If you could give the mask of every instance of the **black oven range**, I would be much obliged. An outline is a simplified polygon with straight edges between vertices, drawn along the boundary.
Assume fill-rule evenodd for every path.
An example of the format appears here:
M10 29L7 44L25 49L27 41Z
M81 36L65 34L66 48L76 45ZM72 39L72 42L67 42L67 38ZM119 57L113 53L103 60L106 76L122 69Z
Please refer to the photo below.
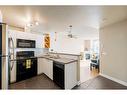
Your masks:
M37 59L38 58L34 57L34 51L18 51L16 54L17 63L16 68L16 72L17 72L16 76L16 80L17 82L23 80L30 78L37 75Z

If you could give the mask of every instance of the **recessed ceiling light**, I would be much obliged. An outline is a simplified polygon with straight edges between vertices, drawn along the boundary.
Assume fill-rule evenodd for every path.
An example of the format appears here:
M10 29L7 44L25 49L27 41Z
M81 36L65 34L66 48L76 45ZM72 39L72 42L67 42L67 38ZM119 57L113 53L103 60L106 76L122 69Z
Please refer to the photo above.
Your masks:
M38 26L39 24L39 22L35 21L37 22L32 22L25 25L28 27Z
M35 22L35 25L39 25L39 22Z

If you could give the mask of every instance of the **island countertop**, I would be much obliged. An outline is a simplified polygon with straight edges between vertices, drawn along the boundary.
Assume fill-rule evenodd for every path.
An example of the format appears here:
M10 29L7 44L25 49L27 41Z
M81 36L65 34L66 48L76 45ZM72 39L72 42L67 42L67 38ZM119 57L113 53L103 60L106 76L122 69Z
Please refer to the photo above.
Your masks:
M60 57L61 58L55 58L48 56L42 55L44 56L39 56L36 58L44 58L58 62L63 64L67 64L78 61L77 59L73 59Z

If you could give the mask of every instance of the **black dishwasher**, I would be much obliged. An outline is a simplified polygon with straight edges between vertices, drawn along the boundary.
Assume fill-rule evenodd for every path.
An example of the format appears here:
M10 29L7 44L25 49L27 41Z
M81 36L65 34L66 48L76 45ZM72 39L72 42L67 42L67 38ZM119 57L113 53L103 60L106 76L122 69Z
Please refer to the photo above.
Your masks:
M54 61L53 64L53 81L62 88L64 89L65 88L64 85L64 64L59 63Z

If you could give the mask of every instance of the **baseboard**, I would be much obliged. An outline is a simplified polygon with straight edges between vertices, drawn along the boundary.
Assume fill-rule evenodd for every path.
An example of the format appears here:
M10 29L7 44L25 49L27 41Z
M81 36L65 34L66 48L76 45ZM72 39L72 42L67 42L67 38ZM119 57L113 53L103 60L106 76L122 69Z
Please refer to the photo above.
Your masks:
M113 77L100 73L99 75L100 75L111 80L116 82L125 86L127 86L127 82L122 81Z
M77 85L80 85L82 83L79 81L78 80Z
M14 80L10 82L11 84L16 83L16 80Z
M45 73L40 73L36 75L38 75L38 76L43 74Z

